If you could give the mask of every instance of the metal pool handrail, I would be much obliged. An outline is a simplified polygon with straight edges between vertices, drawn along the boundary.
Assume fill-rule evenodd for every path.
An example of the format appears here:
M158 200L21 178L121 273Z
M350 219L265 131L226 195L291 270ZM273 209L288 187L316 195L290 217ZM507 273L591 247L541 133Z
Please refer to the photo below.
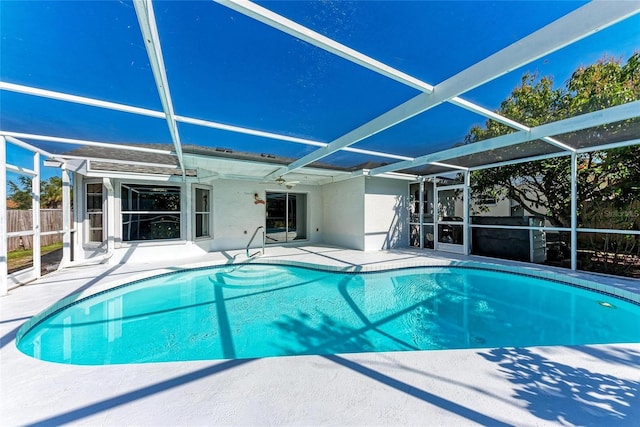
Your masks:
M265 247L266 235L264 226L258 226L254 232L249 242L246 247L246 255L249 259L250 258L258 254L264 254L265 252ZM260 251L254 253L250 255L249 253L249 249L253 241L257 234L260 229L262 229L262 249L261 253Z

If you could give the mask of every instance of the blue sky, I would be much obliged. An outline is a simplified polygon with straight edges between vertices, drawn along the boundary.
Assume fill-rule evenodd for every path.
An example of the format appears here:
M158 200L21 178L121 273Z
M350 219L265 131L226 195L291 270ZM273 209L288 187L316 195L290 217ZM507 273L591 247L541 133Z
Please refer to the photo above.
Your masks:
M418 92L309 45L210 1L183 2L163 1L154 4L174 106L177 114L328 142L410 98ZM342 2L266 1L259 4L400 70L435 85L583 4L571 1L448 1L409 1ZM126 1L68 2L64 1L0 2L1 29L0 80L158 110L161 106L132 4ZM115 142L172 143L164 121L1 91L2 130ZM552 76L560 87L577 67L595 62L605 54L626 59L640 47L640 15L616 25L461 96L490 109L496 109L528 70ZM472 125L484 123L484 118L445 104L359 143L355 147L415 156L459 143ZM273 141L181 124L179 128L183 143L226 147L241 151L265 152L286 157L300 157L312 151L313 147ZM327 159L339 165L351 165L368 160L381 160L342 152ZM9 162L30 162L19 151L9 152ZM40 143L46 150L63 151L73 147ZM46 168L44 178L60 171Z

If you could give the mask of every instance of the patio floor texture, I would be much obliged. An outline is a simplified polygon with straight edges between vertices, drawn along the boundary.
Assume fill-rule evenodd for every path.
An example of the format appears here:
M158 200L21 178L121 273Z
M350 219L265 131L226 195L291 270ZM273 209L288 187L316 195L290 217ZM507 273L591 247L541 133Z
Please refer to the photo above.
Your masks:
M570 346L372 353L98 366L77 366L38 361L19 352L14 344L17 331L30 318L55 303L80 291L85 295L147 275L176 268L170 261L130 264L109 264L62 269L30 284L14 289L0 299L1 375L0 425L7 426L42 425L170 425L421 425L432 426L505 425L530 426L559 425L638 426L640 418L640 343L619 345ZM256 261L320 264L336 269L373 270L392 266L443 265L460 262L492 263L510 269L532 269L547 275L585 277L615 288L636 300L640 297L640 281L589 275L542 266L416 250L361 252L321 246L271 247ZM242 251L212 253L188 261L188 266L240 262L246 259Z

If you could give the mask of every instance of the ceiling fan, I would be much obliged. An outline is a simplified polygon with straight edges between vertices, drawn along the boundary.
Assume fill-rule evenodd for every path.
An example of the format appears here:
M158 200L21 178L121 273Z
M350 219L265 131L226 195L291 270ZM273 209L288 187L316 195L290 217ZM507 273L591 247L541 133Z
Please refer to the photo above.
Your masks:
M300 182L301 181L288 181L286 180L281 176L275 179L275 183L279 185L283 185L288 189L290 189Z

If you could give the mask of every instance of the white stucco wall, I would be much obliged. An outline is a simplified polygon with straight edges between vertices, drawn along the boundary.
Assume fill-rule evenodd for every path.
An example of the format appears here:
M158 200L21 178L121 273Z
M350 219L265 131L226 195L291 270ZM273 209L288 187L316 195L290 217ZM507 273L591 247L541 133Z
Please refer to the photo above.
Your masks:
M322 209L323 215L322 227L323 243L351 249L364 250L364 195L365 181L364 177L358 177L322 186L323 205Z
M377 250L404 247L408 247L409 240L408 219L408 183L401 180L370 177L365 179L364 215L364 250Z
M256 228L261 225L265 226L266 208L265 204L255 204L254 194L258 193L260 200L266 200L266 191L300 193L307 195L307 239L295 241L311 244L319 243L322 223L322 187L298 185L289 191L274 184L265 184L242 181L219 180L213 182L213 193L214 237L208 249L216 251L223 250L245 248ZM256 236L254 247L259 247L261 243L261 238Z
M261 203L255 203L254 194L258 194L260 200L266 200L266 191L305 194L307 199L307 238L303 240L296 240L295 243L315 244L320 243L323 223L322 194L322 187L299 185L289 190L274 184L266 184L237 180L215 180L208 182L164 182L158 185L173 185L182 187L182 223L182 240L175 241L121 242L121 225L120 200L116 199L114 213L116 220L115 234L116 238L116 248L109 261L113 263L128 262L141 262L171 258L179 259L201 255L211 251L218 251L244 249L258 226L265 225L266 205ZM194 184L211 188L212 208L212 237L193 240L193 229L191 223L194 217L191 200L191 194ZM127 180L114 180L114 186L117 190L123 182L132 183L141 183L145 181ZM260 247L262 241L260 233L254 241L253 247ZM84 227L79 223L80 234L84 232ZM83 241L84 237L79 235L79 242ZM78 250L77 255L82 256L82 252ZM119 196L118 189L115 196Z
M306 194L307 203L307 238L294 243L315 244L321 243L359 250L376 250L408 246L407 207L408 184L404 181L376 178L358 177L322 186L309 186L299 185L289 190L277 185L235 180L187 181L164 182L160 185L176 185L182 187L182 240L171 241L121 242L120 187L122 183L143 183L130 179L113 181L116 196L115 207L110 214L115 215L116 249L109 262L140 262L171 258L178 259L206 254L206 252L244 249L258 226L265 225L266 205L261 203L255 203L255 193L260 200L266 200L266 191ZM191 194L195 185L205 186L211 189L212 225L213 237L193 241L193 215ZM256 248L261 245L261 236L258 236L251 247Z

